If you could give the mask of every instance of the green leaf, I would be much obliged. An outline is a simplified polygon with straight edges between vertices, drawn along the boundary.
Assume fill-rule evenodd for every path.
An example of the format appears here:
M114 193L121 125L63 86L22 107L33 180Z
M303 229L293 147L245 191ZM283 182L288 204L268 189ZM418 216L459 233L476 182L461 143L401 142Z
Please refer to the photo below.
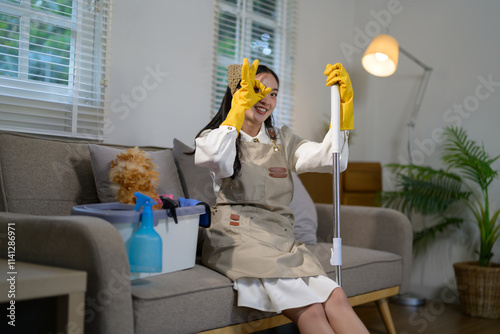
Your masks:
M459 170L468 179L478 184L483 189L487 188L490 183L498 176L498 172L492 169L491 165L500 157L500 155L494 158L490 158L486 152L483 145L479 145L474 141L469 139L464 129L453 127L446 127L443 134L445 141L443 147L445 152L443 156L443 161L449 164L450 167Z
M391 207L402 211L409 210L424 214L433 214L444 213L448 207L452 204L469 197L470 193L466 191L461 191L462 185L462 180L458 175L441 170L435 170L429 167L425 167L413 165L394 165L387 165L396 172L396 187L397 191L389 192L382 192L381 199L382 204L387 207Z
M464 220L462 218L454 217L443 217L437 224L414 233L413 242L416 247L423 243L435 237L437 233L441 233L448 228L453 226L460 227Z

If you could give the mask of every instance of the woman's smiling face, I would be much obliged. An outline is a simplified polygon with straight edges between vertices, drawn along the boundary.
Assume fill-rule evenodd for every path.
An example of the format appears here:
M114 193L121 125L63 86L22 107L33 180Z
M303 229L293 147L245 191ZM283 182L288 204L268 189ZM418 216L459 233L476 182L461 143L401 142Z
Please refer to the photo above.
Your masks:
M271 114L274 110L277 104L278 88L278 84L274 76L270 73L263 72L256 75L254 79L258 80L267 87L271 87L273 90L262 99L258 102L250 109L245 111L245 120L254 123L261 123L265 121Z

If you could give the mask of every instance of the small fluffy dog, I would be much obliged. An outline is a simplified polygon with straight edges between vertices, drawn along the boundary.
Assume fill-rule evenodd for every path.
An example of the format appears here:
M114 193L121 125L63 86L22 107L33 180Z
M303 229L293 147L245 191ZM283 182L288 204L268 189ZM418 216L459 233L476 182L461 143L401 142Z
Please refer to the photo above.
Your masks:
M153 163L153 159L147 157L147 153L139 149L135 147L118 154L116 159L112 161L109 175L111 182L119 187L116 199L125 204L136 204L135 192L139 192L150 197L157 202L158 196L159 173L154 169L158 166ZM162 205L157 203L152 209L160 209Z

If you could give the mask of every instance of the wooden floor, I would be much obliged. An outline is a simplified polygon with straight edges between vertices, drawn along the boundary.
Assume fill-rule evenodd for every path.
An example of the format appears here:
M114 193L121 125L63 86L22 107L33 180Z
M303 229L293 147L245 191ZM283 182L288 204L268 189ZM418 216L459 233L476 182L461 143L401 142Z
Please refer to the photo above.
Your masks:
M398 334L419 334L424 333L435 334L500 334L500 319L483 319L470 317L462 314L458 305L446 304L439 302L429 302L424 306L417 307L403 306L390 303L391 314ZM367 327L371 334L384 334L386 331L377 309L375 303L370 303L365 305L354 307L355 311ZM269 330L258 332L260 334L299 334L298 330L292 323L281 327Z

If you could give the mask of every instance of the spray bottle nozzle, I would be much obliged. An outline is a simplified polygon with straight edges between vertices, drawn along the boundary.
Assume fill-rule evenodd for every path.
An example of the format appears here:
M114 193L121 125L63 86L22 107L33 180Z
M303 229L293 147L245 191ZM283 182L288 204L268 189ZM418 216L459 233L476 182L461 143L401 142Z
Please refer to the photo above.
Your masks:
M135 211L140 211L140 210L143 206L146 208L152 207L154 202L154 200L150 197L139 192L135 192L134 194L136 197L136 204L134 208Z

